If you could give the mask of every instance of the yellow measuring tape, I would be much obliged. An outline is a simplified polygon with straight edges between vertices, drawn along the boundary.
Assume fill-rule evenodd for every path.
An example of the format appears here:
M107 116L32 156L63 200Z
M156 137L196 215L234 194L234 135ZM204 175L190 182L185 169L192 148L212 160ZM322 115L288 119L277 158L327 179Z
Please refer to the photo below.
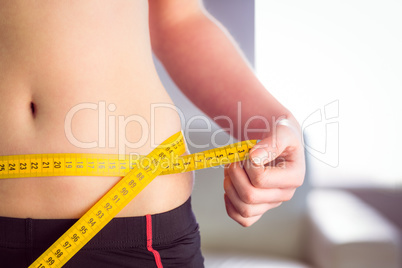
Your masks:
M47 154L0 156L0 179L27 177L58 176L124 176L121 180L110 190L87 212L32 264L28 268L46 268L61 267L88 242L158 175L185 172L244 160L250 150L257 142L256 140L249 140L210 150L180 157L185 151L185 143L181 131L169 138L146 156L120 160L116 155L94 154Z

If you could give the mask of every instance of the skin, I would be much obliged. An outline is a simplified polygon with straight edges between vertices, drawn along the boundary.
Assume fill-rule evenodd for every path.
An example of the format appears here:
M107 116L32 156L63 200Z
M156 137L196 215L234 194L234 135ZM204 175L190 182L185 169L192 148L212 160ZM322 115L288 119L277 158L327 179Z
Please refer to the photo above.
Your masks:
M189 98L210 117L225 116L233 120L231 126L228 120L215 120L224 128L233 127L232 135L239 139L262 139L250 154L252 160L226 167L224 174L225 204L229 216L243 226L250 226L268 210L291 198L296 188L302 184L304 176L304 157L298 124L290 112L271 95L258 80L239 49L225 29L207 13L199 1L194 0L100 1L1 1L0 9L0 33L0 155L39 153L83 152L90 153L118 153L117 148L108 144L90 149L77 148L66 138L64 122L67 112L76 105L85 102L98 103L102 101L115 104L117 109L107 115L121 116L140 115L150 127L156 130L155 144L159 143L180 129L180 120L175 110L165 110L156 114L156 121L151 123L150 106L154 103L172 103L157 76L151 55L152 50L161 61L174 81ZM68 177L49 178L20 178L0 181L0 215L14 217L51 218L66 218L79 217L120 178ZM191 194L193 179L192 173L158 176L119 216L143 215L167 211L181 205ZM77 113L73 119L71 128L77 139L88 142L98 140L97 112L87 109ZM137 141L146 134L138 123L130 123L125 130L128 141ZM153 147L148 138L144 145L126 149L126 153L134 152L146 155ZM237 120L237 104L240 100L242 107L241 120ZM117 130L106 133L106 140L117 134ZM280 118L288 118L288 124L277 124ZM266 119L246 121L257 115ZM30 108L34 102L35 114Z

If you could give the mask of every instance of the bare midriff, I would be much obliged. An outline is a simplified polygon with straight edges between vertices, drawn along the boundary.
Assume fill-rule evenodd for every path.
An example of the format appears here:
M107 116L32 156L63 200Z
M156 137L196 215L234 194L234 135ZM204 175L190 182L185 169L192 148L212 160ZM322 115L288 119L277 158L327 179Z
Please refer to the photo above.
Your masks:
M148 4L146 0L88 1L41 1L7 0L0 2L0 155L55 153L76 153L147 154L157 145L180 129L180 118L173 108L173 103L160 81L153 62L148 23ZM0 216L24 218L79 218L118 181L120 177L74 177L48 177L0 179ZM193 178L191 173L159 176L128 205L118 216L136 216L164 212L179 206L187 200L192 190Z

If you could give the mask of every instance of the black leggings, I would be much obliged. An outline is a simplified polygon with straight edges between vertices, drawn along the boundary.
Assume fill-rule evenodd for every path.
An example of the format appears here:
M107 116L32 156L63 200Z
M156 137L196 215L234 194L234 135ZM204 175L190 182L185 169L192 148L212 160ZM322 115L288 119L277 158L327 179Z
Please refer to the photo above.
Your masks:
M197 223L191 208L191 201L190 199L181 206L165 213L137 217L115 218L105 227L74 256L68 261L64 267L95 267L100 268L123 267L204 267L200 246L200 237ZM9 268L27 267L37 258L69 228L75 223L75 219L23 219L0 217L0 267Z

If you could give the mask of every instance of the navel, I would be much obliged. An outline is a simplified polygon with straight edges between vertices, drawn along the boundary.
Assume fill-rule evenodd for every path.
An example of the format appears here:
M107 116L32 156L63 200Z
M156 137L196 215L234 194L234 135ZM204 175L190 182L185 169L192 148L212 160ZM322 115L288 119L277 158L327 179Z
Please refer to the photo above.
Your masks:
M32 117L35 117L36 112L36 108L34 103L32 102L30 102L30 106Z

